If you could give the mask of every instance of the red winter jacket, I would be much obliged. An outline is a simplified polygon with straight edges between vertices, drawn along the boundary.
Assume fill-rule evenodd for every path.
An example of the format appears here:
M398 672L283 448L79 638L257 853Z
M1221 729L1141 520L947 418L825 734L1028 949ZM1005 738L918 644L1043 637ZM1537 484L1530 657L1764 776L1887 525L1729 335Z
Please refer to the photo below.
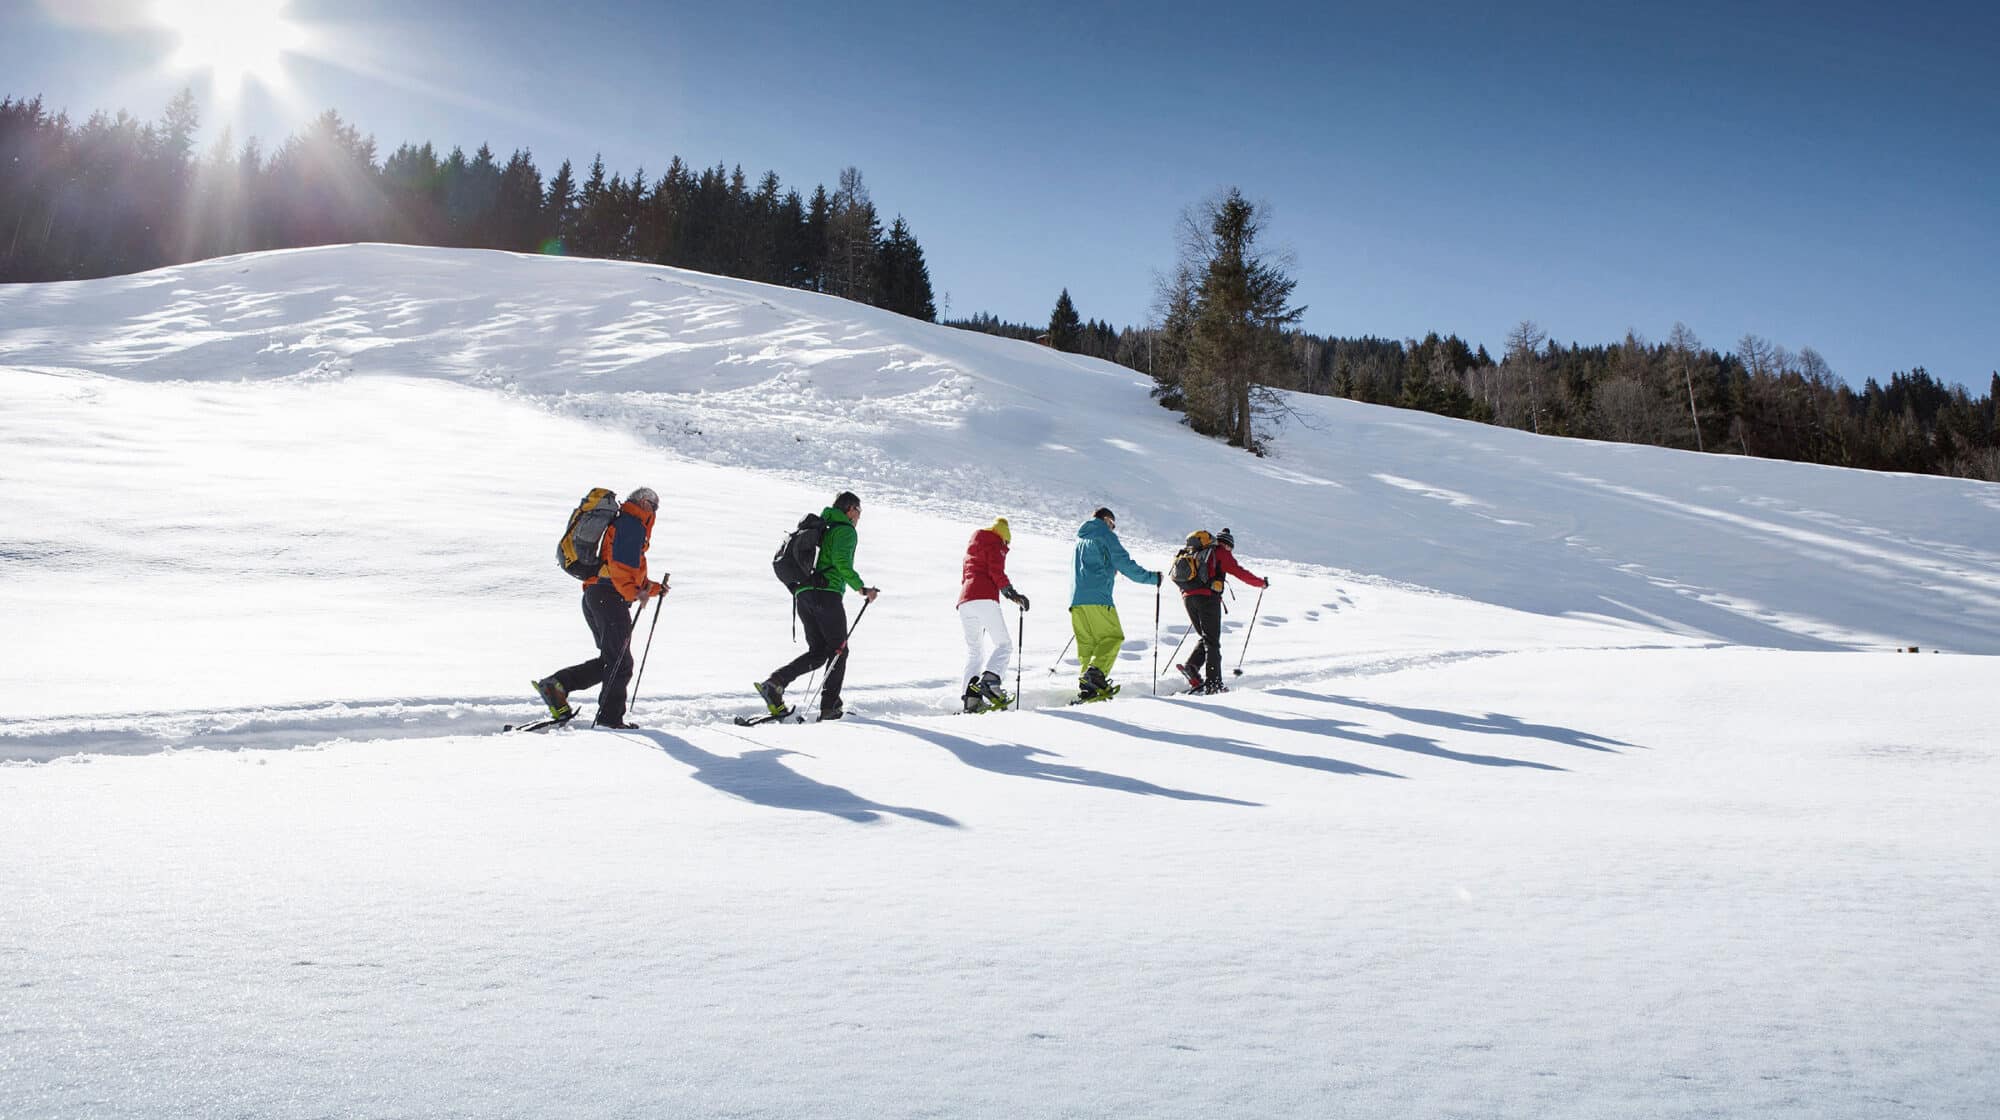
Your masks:
M972 534L962 568L962 585L959 605L976 600L998 600L1002 590L1011 586L1005 571L1005 559L1009 545L992 529L981 529Z
M1237 564L1230 549L1216 544L1213 548L1214 579L1211 585L1184 590L1184 597L1201 595L1212 596L1219 594L1227 575L1234 575L1251 586L1261 588L1265 587L1265 581Z

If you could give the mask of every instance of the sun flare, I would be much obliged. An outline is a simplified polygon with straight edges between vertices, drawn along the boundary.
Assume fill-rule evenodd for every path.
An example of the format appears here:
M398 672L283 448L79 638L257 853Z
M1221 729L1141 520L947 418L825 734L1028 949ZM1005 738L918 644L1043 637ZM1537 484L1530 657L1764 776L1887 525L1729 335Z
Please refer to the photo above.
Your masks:
M283 56L304 46L303 30L285 14L289 0L157 0L153 10L159 22L179 37L171 63L178 68L209 71L219 93L233 94L249 79L268 86L277 84L283 76Z

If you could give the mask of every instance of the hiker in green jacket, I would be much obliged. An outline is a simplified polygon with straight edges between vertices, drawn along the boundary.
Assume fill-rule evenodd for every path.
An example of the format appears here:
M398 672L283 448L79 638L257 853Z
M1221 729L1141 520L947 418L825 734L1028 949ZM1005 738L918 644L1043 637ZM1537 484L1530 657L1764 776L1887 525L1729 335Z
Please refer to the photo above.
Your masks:
M820 540L812 580L794 594L795 609L809 645L805 653L777 670L756 688L774 715L788 712L782 693L795 679L831 662L820 699L821 720L842 718L841 692L847 661L847 624L843 599L846 588L853 588L872 604L879 591L866 585L854 569L853 560L858 542L857 526L863 509L857 495L843 491L821 515L828 525Z
M1133 581L1158 587L1163 573L1143 569L1130 556L1115 533L1115 515L1107 508L1100 508L1077 530L1071 615L1081 673L1078 701L1107 699L1118 690L1107 677L1125 638L1113 598L1115 576L1121 573Z

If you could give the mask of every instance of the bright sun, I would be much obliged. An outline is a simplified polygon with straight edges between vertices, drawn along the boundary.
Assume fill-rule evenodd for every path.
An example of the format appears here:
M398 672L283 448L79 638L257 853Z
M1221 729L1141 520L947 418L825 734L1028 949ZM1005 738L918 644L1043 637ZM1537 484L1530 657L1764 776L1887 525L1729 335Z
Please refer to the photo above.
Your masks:
M172 62L176 67L210 71L219 93L232 94L249 78L266 85L276 85L282 77L282 55L304 45L303 31L284 14L290 0L157 0L153 8L156 19L180 37Z

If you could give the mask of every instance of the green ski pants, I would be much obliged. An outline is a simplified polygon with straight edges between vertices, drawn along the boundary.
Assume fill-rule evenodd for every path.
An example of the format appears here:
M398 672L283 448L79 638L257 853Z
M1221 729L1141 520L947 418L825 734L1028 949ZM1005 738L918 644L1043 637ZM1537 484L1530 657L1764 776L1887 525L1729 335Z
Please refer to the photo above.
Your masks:
M1115 607L1087 604L1071 607L1072 626L1075 636L1080 675L1094 666L1108 677L1125 638Z

